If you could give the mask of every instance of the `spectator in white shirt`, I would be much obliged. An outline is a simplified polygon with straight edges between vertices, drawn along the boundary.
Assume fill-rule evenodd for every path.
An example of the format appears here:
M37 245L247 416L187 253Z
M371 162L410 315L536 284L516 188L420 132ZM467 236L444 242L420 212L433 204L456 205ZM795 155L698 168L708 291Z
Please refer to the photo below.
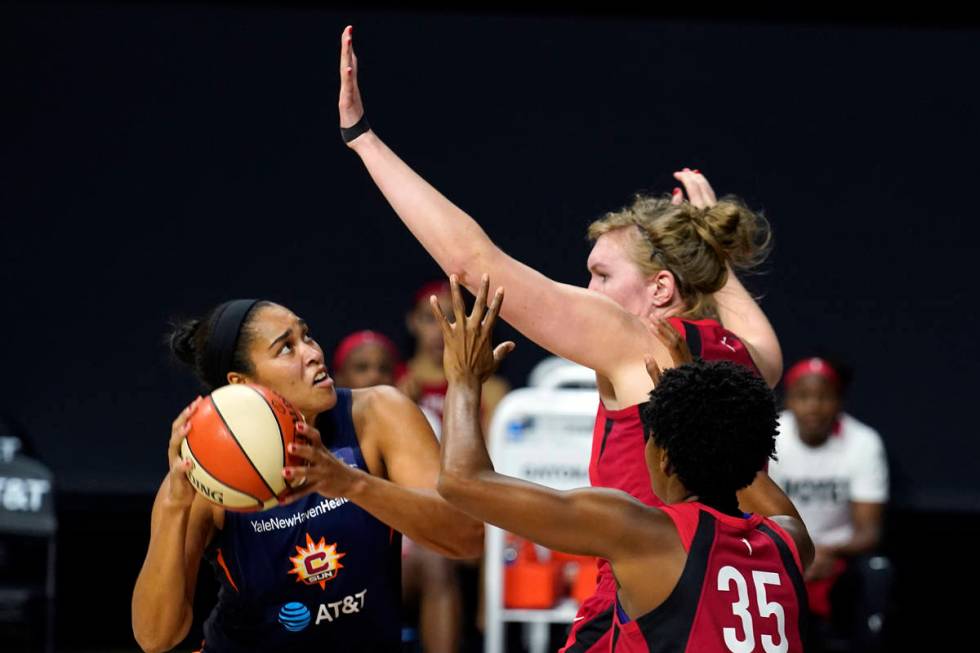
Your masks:
M843 391L849 373L821 358L807 358L793 365L784 376L786 410L780 415L780 430L776 447L777 461L770 463L769 474L795 504L815 544L816 556L806 575L811 611L830 623L853 622L846 629L861 640L862 650L869 650L880 628L891 576L887 559L872 555L880 544L884 511L889 497L888 470L884 447L878 432L843 411ZM845 602L853 614L842 618L838 613ZM850 596L841 596L843 587L851 588Z

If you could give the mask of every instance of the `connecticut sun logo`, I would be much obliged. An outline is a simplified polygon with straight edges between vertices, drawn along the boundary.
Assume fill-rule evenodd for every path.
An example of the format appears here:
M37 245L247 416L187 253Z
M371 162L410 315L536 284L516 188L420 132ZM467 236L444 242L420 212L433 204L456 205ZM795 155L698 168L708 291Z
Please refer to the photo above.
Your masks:
M310 585L319 584L324 590L327 581L332 580L343 566L339 561L347 553L338 553L336 549L337 543L326 545L324 536L315 544L312 539L308 532L306 536L307 547L296 546L298 555L290 558L294 568L288 572L297 575L296 581Z

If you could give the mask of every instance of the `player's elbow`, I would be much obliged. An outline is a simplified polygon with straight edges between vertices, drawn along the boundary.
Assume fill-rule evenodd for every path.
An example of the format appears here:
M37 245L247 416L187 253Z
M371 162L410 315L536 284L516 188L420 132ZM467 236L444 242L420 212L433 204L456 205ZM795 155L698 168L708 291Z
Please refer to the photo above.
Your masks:
M438 493L445 501L454 506L461 501L465 494L466 479L460 474L454 471L443 469L439 475L436 488Z
M163 653L172 649L174 647L163 644L162 641L147 640L139 637L136 637L137 643L142 651L145 653Z
M173 628L156 620L150 621L138 619L134 612L133 627L134 637L141 650L145 653L160 653L172 650L186 637L190 629L192 617L192 613L188 609L181 618L181 623ZM155 615L159 618L159 612Z
M145 653L162 653L171 650L181 642L186 634L172 633L143 629L138 629L134 628L134 633L136 641L140 648Z
M479 557L483 553L484 545L484 523L467 517L461 517L453 542L446 552L446 557L461 559L470 559Z
M468 503L467 498L472 494L467 489L472 483L463 475L458 472L444 470L440 473L437 483L437 491L446 502L457 510L457 515L453 521L454 525L452 542L447 544L449 549L444 553L447 557L460 558L471 558L479 556L483 552L484 536L484 526L482 522L458 511L465 510Z
M488 240L470 243L466 246L453 249L445 268L446 275L456 275L462 285L471 291L475 291L483 275L490 274L493 282L494 256L499 250L492 242Z

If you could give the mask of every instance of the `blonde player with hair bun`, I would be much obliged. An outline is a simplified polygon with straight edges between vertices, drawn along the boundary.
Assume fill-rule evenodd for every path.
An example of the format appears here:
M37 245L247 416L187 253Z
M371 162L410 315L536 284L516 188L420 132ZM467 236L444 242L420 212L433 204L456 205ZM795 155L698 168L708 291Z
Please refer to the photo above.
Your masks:
M587 289L554 281L499 249L475 220L436 190L397 156L368 125L358 85L358 73L351 26L341 34L339 107L341 136L358 157L399 217L447 275L456 275L467 290L475 291L484 272L507 291L508 299L500 315L514 327L547 351L595 370L600 397L594 433L590 478L593 485L622 489L652 507L664 504L652 491L644 459L644 442L639 410L653 386L644 361L650 353L662 369L672 365L668 350L648 329L647 320L668 321L698 358L732 360L758 372L771 387L778 382L782 369L781 349L768 319L733 272L756 264L765 257L771 241L768 223L735 199L718 200L703 174L686 168L674 174L687 191L687 199L678 188L671 198L637 197L630 206L602 217L589 230L595 242L586 264L592 277ZM616 583L608 563L602 561L596 593L582 604L566 646L568 651L603 651L609 648ZM767 515L797 513L762 469L754 482L738 494L742 509Z

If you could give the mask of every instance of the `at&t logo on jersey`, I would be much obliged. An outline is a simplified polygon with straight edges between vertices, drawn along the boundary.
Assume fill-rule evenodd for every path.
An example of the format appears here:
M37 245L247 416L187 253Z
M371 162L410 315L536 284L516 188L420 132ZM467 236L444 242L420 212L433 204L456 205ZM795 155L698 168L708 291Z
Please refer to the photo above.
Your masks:
M326 582L335 578L338 572L343 566L339 560L347 554L338 552L336 543L326 545L324 536L320 538L318 542L314 543L309 533L306 533L306 547L296 546L298 555L289 558L294 567L288 572L297 576L296 581L310 585L319 584L321 589L325 589Z
M278 615L278 619L285 629L291 632L296 632L304 630L310 624L312 616L309 609L301 603L295 602L291 602L282 606Z
M310 608L299 602L291 602L283 605L277 615L278 622L289 632L299 632L305 630L312 623L316 626L320 626L323 621L331 624L338 619L343 618L347 615L357 615L364 609L366 600L367 588L357 593L343 597L336 601L320 604L316 610L315 622Z

